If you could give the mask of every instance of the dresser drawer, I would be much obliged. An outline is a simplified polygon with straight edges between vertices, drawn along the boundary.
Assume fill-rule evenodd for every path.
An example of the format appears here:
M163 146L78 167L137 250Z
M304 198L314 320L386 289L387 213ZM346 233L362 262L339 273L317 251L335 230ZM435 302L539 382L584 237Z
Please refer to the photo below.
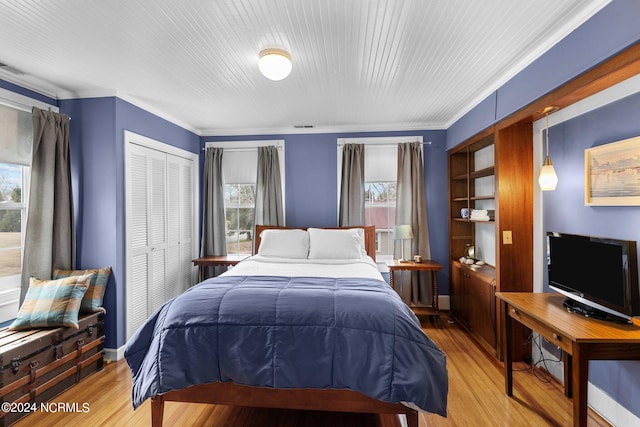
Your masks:
M567 337L551 326L539 321L525 313L521 312L515 307L508 305L507 310L508 315L522 324L535 331L552 343L570 355L572 352L572 344L571 339Z

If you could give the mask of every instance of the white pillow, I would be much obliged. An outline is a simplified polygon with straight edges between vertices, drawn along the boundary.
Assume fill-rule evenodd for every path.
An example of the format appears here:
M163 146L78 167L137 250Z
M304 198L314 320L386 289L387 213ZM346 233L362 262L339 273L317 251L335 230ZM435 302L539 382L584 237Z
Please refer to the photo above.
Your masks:
M310 240L309 243L309 259L362 259L364 251L364 242L362 229L342 229L338 230L328 229L309 228L308 231Z
M306 230L298 229L267 229L262 231L260 235L261 239L258 251L258 255L269 257L307 259L309 252L309 235Z
M358 235L360 238L362 243L361 250L362 258L366 258L368 255L365 244L365 230L362 228L356 228Z

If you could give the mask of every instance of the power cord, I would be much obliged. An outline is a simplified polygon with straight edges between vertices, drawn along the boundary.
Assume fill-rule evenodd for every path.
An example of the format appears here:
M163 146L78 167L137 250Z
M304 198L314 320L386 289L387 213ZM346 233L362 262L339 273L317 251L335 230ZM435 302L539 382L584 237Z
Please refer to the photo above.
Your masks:
M542 347L540 343L540 335L537 340L533 338L533 332L528 337L526 343L531 343L538 350L540 355L539 360L534 363L532 363L530 367L522 369L513 369L519 372L531 370L534 376L539 380L544 383L549 383L553 377L546 363L563 363L562 352L559 358L545 358ZM544 371L541 369L536 369L542 364ZM542 376L542 372L546 372L546 374Z

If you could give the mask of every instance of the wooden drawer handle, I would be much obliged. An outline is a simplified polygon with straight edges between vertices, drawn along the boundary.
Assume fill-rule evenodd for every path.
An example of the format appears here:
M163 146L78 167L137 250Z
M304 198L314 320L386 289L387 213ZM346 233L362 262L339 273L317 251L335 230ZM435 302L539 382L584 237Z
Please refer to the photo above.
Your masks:
M556 341L561 341L562 337L556 333L553 333L552 335L553 339L558 340Z

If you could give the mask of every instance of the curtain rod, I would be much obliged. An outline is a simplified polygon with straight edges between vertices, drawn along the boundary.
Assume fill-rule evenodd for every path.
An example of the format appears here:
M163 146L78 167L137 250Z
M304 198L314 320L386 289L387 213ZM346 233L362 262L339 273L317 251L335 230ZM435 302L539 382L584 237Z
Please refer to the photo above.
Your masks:
M66 115L68 117L68 121L71 121L71 117L70 116L59 112L59 111L57 112L53 111L54 113L62 115ZM49 112L52 112L52 110L50 106L48 109Z
M398 143L399 144L403 142L400 142L396 143L361 143L366 146L383 147L385 148L390 147L397 147ZM430 141L425 141L420 143L419 141L408 141L404 143L415 143L417 142L423 145L430 145L433 143ZM357 144L359 143L347 142L339 142L336 146L340 147L344 146L346 144Z
M15 109L16 110L32 114L34 107L38 108L42 110L48 110L49 112L53 112L57 114L63 114L58 111L52 111L51 105L47 109L32 105L26 104L21 103L4 98L0 96L0 106L3 106ZM69 117L69 121L71 121L71 117L67 115Z
M217 147L218 148L223 148L224 151L235 152L240 152L257 151L259 147L255 146L256 147L241 147L235 148L221 147ZM282 145L271 145L270 146L274 146L278 149L276 150L282 151L283 147ZM202 150L202 151L206 151L207 148L217 148L212 145L207 146L209 147L205 146ZM264 145L263 147L269 146L269 145Z

